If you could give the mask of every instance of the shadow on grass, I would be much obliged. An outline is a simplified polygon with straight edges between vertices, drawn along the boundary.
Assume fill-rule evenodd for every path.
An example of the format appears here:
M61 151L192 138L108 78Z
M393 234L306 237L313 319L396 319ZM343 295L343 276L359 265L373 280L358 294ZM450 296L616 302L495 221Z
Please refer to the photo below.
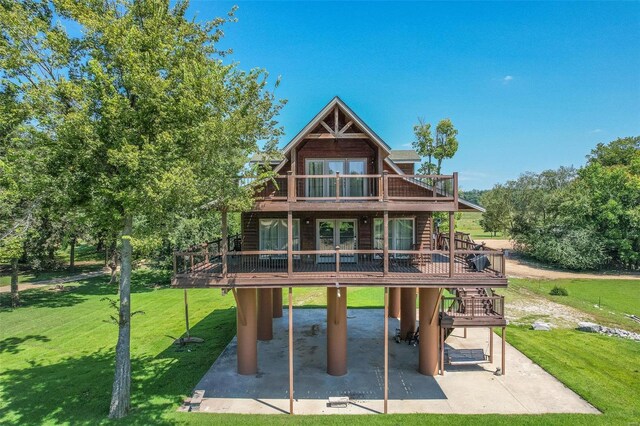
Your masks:
M26 342L31 340L43 342L48 342L51 340L47 337L42 335L29 335L22 337L11 337L1 340L0 341L0 354L5 353L16 354L23 350L20 346Z
M110 402L114 363L114 351L100 351L89 355L66 358L54 364L34 364L27 368L0 371L0 379L3 389L3 403L0 407L0 422L17 425L50 423L61 424L93 424L106 421ZM206 339L203 344L187 346L169 345L157 356L132 356L132 408L129 416L123 421L127 424L161 425L174 423L164 418L167 411L174 411L191 391L234 335L235 325L235 308L214 311L191 328L191 334ZM8 342L6 347L17 351L20 342ZM30 336L35 339L44 336Z
M68 291L55 291L44 288L29 289L20 292L21 305L18 309L25 307L53 308L74 306L84 301L90 296L112 296L117 297L118 289L118 284L109 284L109 276L101 276L63 284ZM150 270L135 270L132 277L131 293L142 293L154 291L160 288L168 288L170 284L170 274L164 271ZM9 293L1 293L0 298L0 312L13 310L11 306L11 298Z

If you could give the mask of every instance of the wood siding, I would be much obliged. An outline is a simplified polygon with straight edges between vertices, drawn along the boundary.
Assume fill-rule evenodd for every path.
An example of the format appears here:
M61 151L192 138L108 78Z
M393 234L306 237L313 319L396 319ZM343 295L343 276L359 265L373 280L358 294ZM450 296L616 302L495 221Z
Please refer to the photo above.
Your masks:
M414 167L414 163L396 163L397 166L406 174L410 175L415 174Z
M363 139L341 139L339 140L306 140L301 143L297 152L297 161L296 174L301 175L306 174L305 165L307 159L318 158L359 158L366 159L367 174L379 173L376 169L377 150L369 140Z
M316 220L321 219L357 219L358 249L368 250L373 248L373 230L374 218L382 218L382 213L368 214L360 214L356 212L336 211L334 212L320 212L305 214L294 214L293 219L300 219L301 250L313 250L317 248L316 235ZM242 214L242 251L251 251L259 249L259 220L270 218L286 218L286 213L278 212L255 212ZM415 218L415 235L416 249L425 250L432 250L431 212L394 212L389 214L389 218ZM305 222L309 219L309 225Z

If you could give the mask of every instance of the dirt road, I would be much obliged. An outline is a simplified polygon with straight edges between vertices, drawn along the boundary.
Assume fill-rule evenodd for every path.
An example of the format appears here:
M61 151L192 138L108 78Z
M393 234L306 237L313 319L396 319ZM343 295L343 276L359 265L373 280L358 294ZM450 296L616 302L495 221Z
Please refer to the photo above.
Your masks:
M512 252L513 248L512 243L508 240L490 239L492 240L484 240L487 246L494 249L503 249L507 250L506 268L508 277L513 278L555 279L576 279L580 278L587 279L611 279L640 280L640 274L624 273L625 274L607 272L599 273L586 273L561 270L524 260ZM483 242L481 240L476 242Z
M110 273L110 269L106 268L105 269L68 276L40 281L34 283L18 284L18 291L21 291L29 289L38 288L44 289L52 285L67 283L100 276ZM0 293L8 293L11 291L9 286L0 286Z

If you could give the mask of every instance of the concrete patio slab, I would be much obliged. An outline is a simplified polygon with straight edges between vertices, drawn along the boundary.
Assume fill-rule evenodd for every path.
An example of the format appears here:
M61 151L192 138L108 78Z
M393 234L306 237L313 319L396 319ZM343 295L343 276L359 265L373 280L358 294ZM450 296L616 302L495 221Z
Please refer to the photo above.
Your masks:
M389 318L389 413L424 413L479 414L600 413L596 409L510 345L506 345L506 376L495 376L494 372L501 362L501 342L499 336L494 336L494 363L447 366L445 376L429 377L417 373L418 348L393 341L395 330L399 325L398 320ZM370 414L383 412L383 309L348 309L348 374L340 377L329 376L326 372L326 311L322 309L294 309L294 413L299 414ZM236 374L236 339L232 340L198 384L194 390L204 390L204 398L200 405L200 412L261 414L283 414L289 411L288 346L288 322L286 308L283 317L274 319L274 340L258 343L258 375L243 376ZM468 329L467 338L463 338L462 330L457 330L446 340L449 348L464 349L475 354L480 350L489 351L489 332L486 328ZM347 408L328 408L328 398L333 396L350 396L350 403Z

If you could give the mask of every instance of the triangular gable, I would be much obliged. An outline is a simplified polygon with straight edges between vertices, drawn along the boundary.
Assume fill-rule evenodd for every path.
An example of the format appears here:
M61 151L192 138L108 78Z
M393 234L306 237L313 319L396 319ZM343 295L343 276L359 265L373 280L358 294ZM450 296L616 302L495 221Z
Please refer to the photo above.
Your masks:
M326 137L334 139L338 137L346 139L362 134L383 150L387 154L391 153L391 148L338 97L336 96L283 148L282 152L285 156L290 152L292 148L311 135L316 138L321 139ZM346 123L342 123L339 129L334 120L328 120L329 124L323 121L328 116L337 112L337 113L346 117ZM277 173L286 163L289 159L285 158L275 169ZM355 128L358 133L353 133Z

